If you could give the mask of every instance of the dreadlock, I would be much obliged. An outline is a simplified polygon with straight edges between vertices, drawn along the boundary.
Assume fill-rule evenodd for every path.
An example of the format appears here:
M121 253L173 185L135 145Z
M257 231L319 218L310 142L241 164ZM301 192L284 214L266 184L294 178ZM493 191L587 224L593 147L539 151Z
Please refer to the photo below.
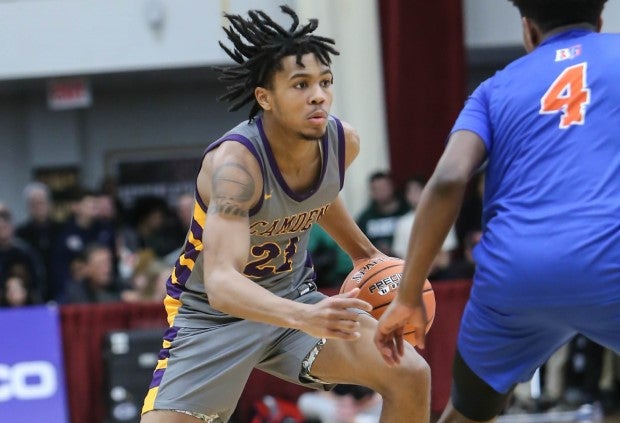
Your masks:
M298 15L288 6L282 5L280 10L292 18L293 22L288 30L279 25L261 10L252 10L248 12L249 19L245 19L238 15L224 14L232 26L223 27L228 39L233 45L233 49L229 49L220 41L218 45L238 64L215 69L221 74L219 80L229 82L226 93L217 100L232 102L229 111L235 111L253 101L249 116L250 122L261 109L254 96L255 87L269 87L273 73L282 68L281 59L286 56L295 55L297 64L303 67L301 56L312 52L323 65L329 66L331 62L330 54L339 55L333 46L336 42L332 39L310 34L318 27L318 19L309 19L308 24L300 27Z
M519 10L522 16L530 18L539 25L542 31L546 32L558 27L572 24L587 23L596 26L603 9L604 3L608 0L510 0Z

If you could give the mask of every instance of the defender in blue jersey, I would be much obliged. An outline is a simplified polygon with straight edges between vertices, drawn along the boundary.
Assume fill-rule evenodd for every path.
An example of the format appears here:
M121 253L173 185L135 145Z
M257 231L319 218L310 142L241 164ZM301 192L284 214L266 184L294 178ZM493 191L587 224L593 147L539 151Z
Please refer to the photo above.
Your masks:
M397 363L402 349L402 327L410 319L418 326L419 342L423 343L425 320L421 294L426 273L458 212L468 180L486 161L483 209L483 236L474 253L477 266L471 296L462 318L453 370L452 399L439 422L489 421L499 414L515 384L529 380L536 369L557 349L578 333L620 353L620 35L599 33L604 0L513 0L521 13L526 54L480 85L467 102L455 124L444 153L423 194L412 231L406 266L399 295L382 317L374 340L388 363Z
M237 15L226 15L232 26L224 29L235 48L222 47L237 63L223 69L223 79L230 83L225 99L233 101L232 110L251 103L250 119L230 130L207 148L197 179L195 207L185 246L167 283L166 309L169 325L143 408L142 423L198 422L223 423L230 418L252 370L257 368L287 381L319 389L329 389L338 382L366 386L383 395L382 422L428 422L430 410L430 372L427 364L411 346L401 367L389 368L371 342L377 322L366 313L372 306L356 297L356 291L329 298L316 291L315 274L307 247L311 226L318 222L355 261L381 255L351 219L339 197L345 170L359 152L359 139L352 127L329 114L333 98L330 54L337 54L332 40L312 34L318 23L316 19L303 26L293 11L283 5L282 10L293 19L289 30L279 25L261 11L250 11L247 19Z

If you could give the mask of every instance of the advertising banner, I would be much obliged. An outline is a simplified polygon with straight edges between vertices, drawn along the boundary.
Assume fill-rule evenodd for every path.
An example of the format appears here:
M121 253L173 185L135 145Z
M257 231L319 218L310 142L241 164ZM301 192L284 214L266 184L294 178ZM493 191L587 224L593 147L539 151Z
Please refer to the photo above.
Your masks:
M66 395L59 314L56 308L44 306L30 306L11 309L0 309L0 321L3 327L0 354L0 420L13 423L40 422L67 423L69 419L66 404Z

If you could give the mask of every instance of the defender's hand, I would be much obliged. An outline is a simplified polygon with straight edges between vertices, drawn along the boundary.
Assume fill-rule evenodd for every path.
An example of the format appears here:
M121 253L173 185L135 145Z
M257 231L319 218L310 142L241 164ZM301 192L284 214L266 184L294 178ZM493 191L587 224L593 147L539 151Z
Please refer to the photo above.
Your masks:
M422 301L417 305L412 307L404 304L399 301L397 296L392 302L382 316L379 321L374 340L377 347L383 358L389 366L393 366L400 363L400 359L404 353L404 349L403 328L408 324L412 325L415 331L414 336L415 345L420 348L424 348L425 334L427 319L425 308Z

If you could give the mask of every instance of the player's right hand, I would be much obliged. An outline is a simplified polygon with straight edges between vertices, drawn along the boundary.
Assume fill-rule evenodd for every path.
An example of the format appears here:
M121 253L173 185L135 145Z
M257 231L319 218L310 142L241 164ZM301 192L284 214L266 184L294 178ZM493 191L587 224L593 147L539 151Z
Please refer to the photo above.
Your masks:
M361 336L359 319L361 314L356 309L363 310L369 312L372 310L372 306L365 301L355 298L359 292L359 287L348 292L327 298L315 304L311 304L304 317L304 322L301 330L317 338L331 338L347 340L356 340Z
M415 332L413 333L415 345L424 349L425 334L425 330L428 319L427 318L425 308L421 299L415 306L407 305L399 301L398 295L388 307L379 320L374 339L375 344L382 356L385 362L390 366L397 365L404 354L404 347L403 328L408 324L412 326Z

